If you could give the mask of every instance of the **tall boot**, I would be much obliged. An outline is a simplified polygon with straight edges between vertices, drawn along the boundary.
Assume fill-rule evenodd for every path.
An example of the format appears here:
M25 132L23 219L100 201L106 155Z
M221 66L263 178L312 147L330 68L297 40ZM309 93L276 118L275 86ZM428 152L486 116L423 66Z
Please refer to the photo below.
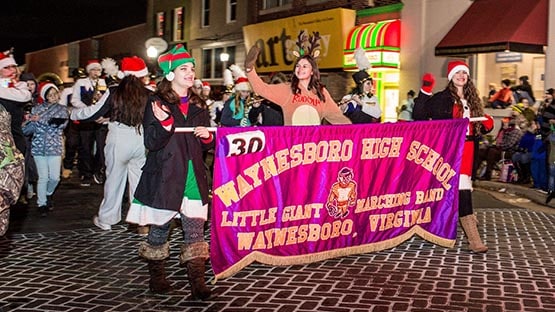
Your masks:
M210 298L212 293L210 289L206 287L205 278L205 262L209 257L208 244L204 242L199 242L181 246L180 261L181 263L186 265L188 272L188 277L191 287L192 297L196 299L206 300Z
M484 253L488 251L488 247L482 243L480 236L478 232L476 219L474 215L468 215L460 218L461 224L466 235L469 243L469 248L472 252L479 253Z
M139 255L147 260L150 278L149 283L149 288L153 293L164 294L171 292L172 287L166 278L165 265L165 260L169 255L169 243L166 243L160 246L153 246L143 241L139 247Z

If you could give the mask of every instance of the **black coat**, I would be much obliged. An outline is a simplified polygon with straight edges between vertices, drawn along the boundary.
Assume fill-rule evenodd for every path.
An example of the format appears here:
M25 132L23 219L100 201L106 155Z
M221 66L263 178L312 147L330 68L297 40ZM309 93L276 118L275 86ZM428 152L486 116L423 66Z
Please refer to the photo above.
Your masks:
M416 99L415 97L415 102L413 110L413 120L434 120L453 119L453 108L455 100L447 88L433 95L428 95L422 92L421 91Z
M186 119L184 117L178 106L167 103L155 96L150 96L146 106L143 123L144 131L144 142L148 152L147 157L140 180L135 192L135 198L144 204L154 208L179 211L182 203L188 171L188 161L192 160L195 175L203 204L207 204L209 192L205 166L203 160L203 151L214 146L214 140L208 144L204 144L192 133L175 133L175 127L182 127L209 126L210 122L209 111L190 104ZM174 120L171 131L166 131L154 116L151 103L157 100L169 109Z

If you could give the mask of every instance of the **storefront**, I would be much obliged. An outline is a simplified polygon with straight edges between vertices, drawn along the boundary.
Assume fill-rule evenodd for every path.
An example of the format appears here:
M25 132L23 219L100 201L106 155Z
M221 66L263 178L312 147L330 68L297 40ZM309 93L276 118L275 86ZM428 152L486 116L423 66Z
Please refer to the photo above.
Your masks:
M400 37L401 21L398 19L360 25L353 27L349 33L345 41L344 52L344 61L343 66L345 70L357 71L358 69L353 56L356 49L360 48L364 49L373 69L369 70L374 82L375 92L380 102L384 121L396 121L397 117L397 107L399 102L400 50Z

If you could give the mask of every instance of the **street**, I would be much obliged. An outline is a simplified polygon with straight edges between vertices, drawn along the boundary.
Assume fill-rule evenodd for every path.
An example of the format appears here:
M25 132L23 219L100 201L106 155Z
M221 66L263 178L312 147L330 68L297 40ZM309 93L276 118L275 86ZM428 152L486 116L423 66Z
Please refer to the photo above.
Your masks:
M210 285L215 294L210 301L192 301L185 268L178 265L180 233L175 230L172 235L171 252L166 268L175 290L170 296L153 295L148 290L148 274L146 263L138 257L137 246L144 238L136 234L132 227L124 223L114 226L112 231L103 231L95 227L91 220L102 198L102 186L80 187L76 178L63 181L54 197L55 209L47 218L40 218L33 202L28 209L19 205L13 208L12 221L8 235L0 240L0 311L284 311L489 311L555 311L555 209L515 200L513 204L496 199L489 190L475 189L474 202L479 220L479 231L490 249L487 254L472 254L465 250L466 243L459 228L459 239L453 249L438 247L416 236L397 247L379 252L355 255L302 265L278 267L253 264L233 276ZM206 277L213 278L213 272L209 270Z

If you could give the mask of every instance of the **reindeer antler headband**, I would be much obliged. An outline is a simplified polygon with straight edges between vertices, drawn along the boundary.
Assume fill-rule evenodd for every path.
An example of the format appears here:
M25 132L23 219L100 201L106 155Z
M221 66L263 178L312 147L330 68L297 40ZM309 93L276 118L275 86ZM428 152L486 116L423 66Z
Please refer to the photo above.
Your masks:
M321 38L319 32L314 32L310 36L306 31L302 30L298 35L296 45L298 49L293 51L292 54L298 58L305 55L309 55L316 59L320 54L320 40Z

